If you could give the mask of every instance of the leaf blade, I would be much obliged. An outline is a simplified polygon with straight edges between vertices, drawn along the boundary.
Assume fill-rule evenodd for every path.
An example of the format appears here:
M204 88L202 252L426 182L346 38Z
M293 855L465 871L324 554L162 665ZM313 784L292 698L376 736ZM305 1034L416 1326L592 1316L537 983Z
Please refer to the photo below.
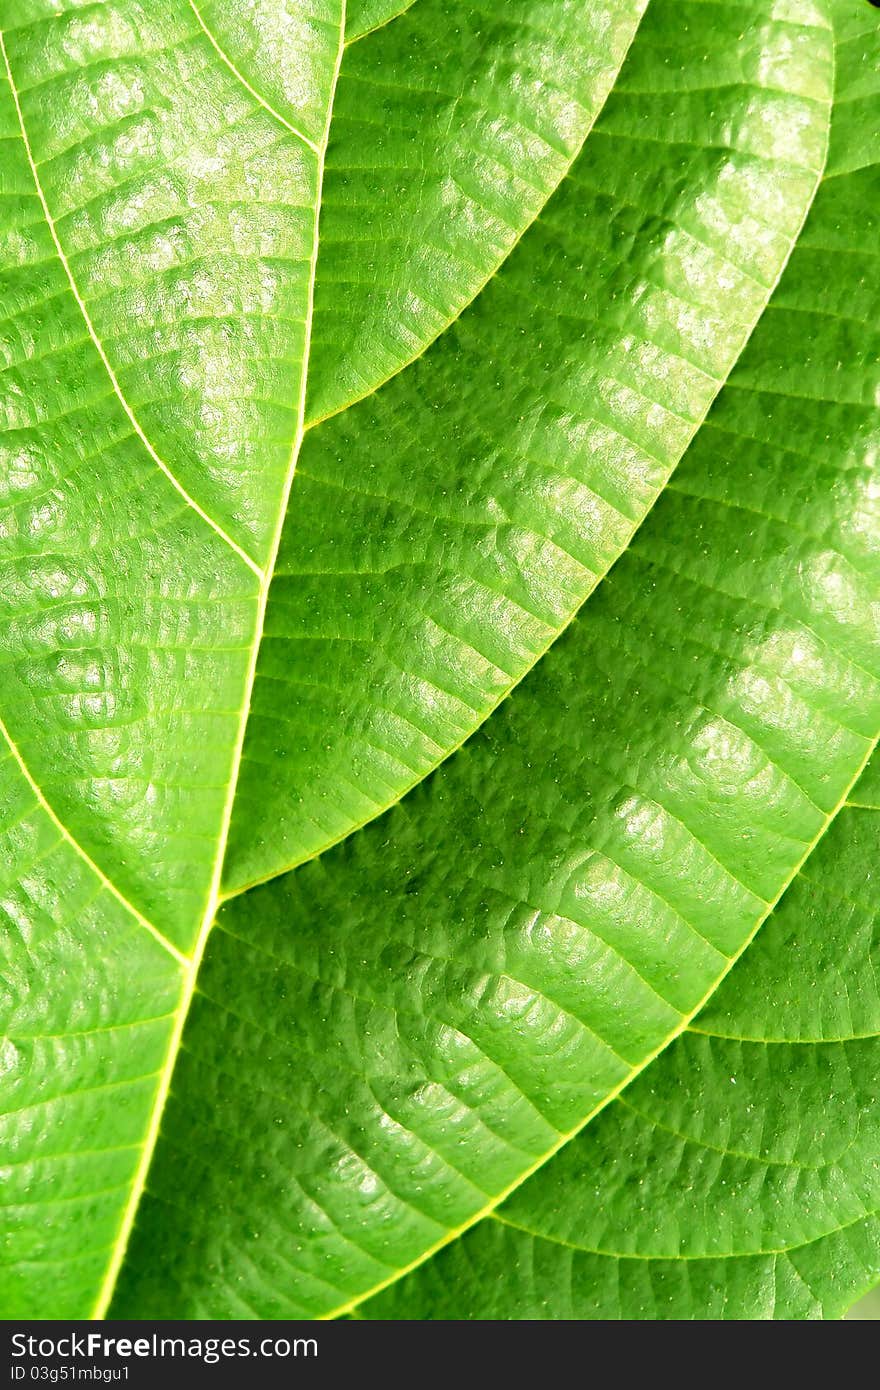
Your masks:
M114 978L95 999L110 1023L83 1050L57 995L81 1128L74 1161L57 1149L64 1123L48 1134L61 1242L70 1241L78 1211L96 1211L101 1233L118 1224L97 1307L103 1314L125 1249L162 1118L163 1133L116 1306L144 1313L175 1291L155 1288L176 1241L186 1241L174 1278L190 1312L276 1316L357 1302L378 1285L398 1283L406 1258L419 1262L519 1186L684 1025L819 836L876 731L876 654L871 640L871 542L859 469L826 469L835 507L808 509L789 475L789 452L760 448L762 410L780 427L771 389L758 394L748 372L776 365L777 395L802 384L780 359L806 255L789 276L732 392L761 400L735 443L746 463L730 496L712 445L728 431L730 392L655 518L591 606L589 631L574 629L481 736L387 821L302 873L228 906L208 943L223 838L241 744L234 740L205 916L176 1007L169 1007L179 980L168 951L132 1016L115 950L134 932L141 954L160 950L102 879L103 844L68 790L74 817L100 849L71 860L75 836L61 836L65 881L85 880L102 906L93 937ZM818 402L834 394L849 463L865 461L870 374L851 370L843 383L817 354ZM213 1148L199 1203L168 1238L162 1204L179 1200L174 1145L209 1135ZM93 1079L118 1069L131 1106L97 1156L81 1148ZM28 898L53 881L12 826L12 869L20 874L18 968L44 927ZM6 761L41 835L63 827L25 763ZM760 78L767 86L804 83L803 50L783 45ZM63 793L72 764L66 732L54 763L20 711L18 725ZM162 1116L200 955L209 946L170 1104ZM82 1308L101 1248L64 1284L66 1307ZM36 1070L25 1079L25 1107L58 1063L38 1037ZM62 962L72 928L49 893L48 933ZM866 145L843 137L832 149L838 172L854 175ZM234 1117L257 1139L242 1168L239 1134L217 1131L218 1116ZM833 317L836 274L803 278ZM29 1287L45 1289L52 1255L40 1232L24 1228L45 1263ZM124 1028L159 1068L134 1076ZM116 454L120 393L100 421ZM670 100L661 80L645 103L654 124ZM241 1061L260 1050L261 1083L255 1095ZM792 1265L799 1317L816 1308ZM848 353L852 338L822 334L827 355ZM548 713L567 741L548 758ZM210 689L199 719L224 703L224 690ZM218 1197L222 1220L207 1230L204 1214ZM116 513L90 524L115 538ZM685 128L704 98L687 92ZM645 912L651 931L633 931L632 910ZM26 65L27 41L14 38L16 66ZM121 627L138 638L136 602Z
M743 52L741 24L709 39L699 4L689 15L694 43L680 55L665 43L671 19L661 6L648 10L616 91L566 181L484 294L427 355L376 395L306 434L269 606L224 880L226 893L256 883L321 851L395 802L473 732L548 648L626 545L678 461L766 302L813 191L825 150L827 30L756 23ZM666 136L643 139L652 85L669 83L670 63L681 91L663 94ZM766 141L794 112L807 144ZM762 69L771 90L761 96L737 74ZM727 288L722 309L716 309L718 279Z
M192 1221L168 1257L160 1196L180 1175L161 1151L116 1309L162 1310L167 1286L195 1312L226 1312L242 1296L260 1316L328 1315L354 1305L372 1285L389 1285L444 1242L465 1251L500 1237L483 1234L482 1217L554 1148L608 1100L651 1055L647 1030L661 1049L672 1034L665 1008L685 1022L745 945L830 824L877 738L880 690L871 606L876 582L855 519L868 495L873 434L862 408L839 417L834 449L817 461L835 503L822 530L804 530L801 477L790 466L794 406L772 391L774 370L787 389L789 361L771 318L743 358L742 381L761 363L760 412L770 444L747 454L748 468L723 467L716 430L698 440L627 554L594 596L588 611L481 733L390 816L309 866L225 905L168 1122L193 1152L206 1129L227 1160L195 1180L209 1185L209 1208L230 1212L228 1227ZM874 285L833 250L825 277L815 276L810 226L778 291L783 305L805 269L821 314L826 282L856 286L860 314L871 323ZM755 435L752 396L736 382L715 407L725 429L744 411L743 435ZM258 1029L263 1094L246 1093L227 1057L244 1058ZM821 233L853 191L831 178L811 225ZM846 408L847 380L826 373L839 342L816 339L815 375L825 392L838 381ZM761 528L738 494L773 498L773 522ZM250 1136L273 1134L249 1159L229 1134L243 1127ZM816 1307L789 1269L789 1294L801 1317ZM846 575L846 602L828 605L827 575ZM234 1272L235 1292L205 1273L205 1267ZM752 1291L766 1287L766 1269L746 1269ZM390 1291L375 1306L406 1315ZM439 1271L466 1255L432 1255ZM547 710L556 739L568 742L547 750ZM643 1073L647 1088L662 1058Z
M360 1314L381 1317L545 1317L713 1319L837 1317L880 1276L880 1200L874 1171L877 1140L875 1089L880 1018L873 982L877 916L875 894L852 903L848 883L876 853L880 824L876 813L848 802L818 855L800 875L760 937L693 1026L649 1073L583 1137L497 1214L507 1228L468 1237L473 1248L449 1251L437 1264ZM478 1285L473 1273L484 1267L490 1254L507 1276Z
M26 1101L8 1116L13 1139L25 1153L15 1176L51 1173L44 1205L70 1214L54 1233L21 1224L19 1212L42 1201L9 1206L2 1235L12 1249L2 1297L24 1313L38 1313L58 1246L73 1269L57 1296L70 1316L103 1316L121 1264L155 1144L202 952L212 924L266 594L265 576L182 487L151 446L95 327L108 304L91 313L79 288L80 267L107 275L101 256L68 259L49 198L73 128L87 127L76 147L80 177L54 186L75 219L91 177L101 203L108 190L142 232L150 163L120 183L119 162L93 157L121 127L117 77L145 57L132 37L133 4L125 13L107 7L85 18L66 12L20 16L5 32L0 118L12 152L3 181L6 278L12 289L4 419L4 543L12 559L14 581L3 596L11 618L2 680L13 726L7 772L15 774L64 845L64 887L83 876L113 905L99 933L85 920L98 962L116 968L95 1004L112 1024L86 1030L98 1043L81 1046L81 1033L58 1021L57 1052L8 1041L10 1081ZM10 949L13 971L31 980L30 951L44 933L62 964L72 928L49 867L12 840L11 867L35 901L19 907ZM116 950L135 922L140 938L131 962L145 959L145 941L164 952L164 975L151 962L144 1017L115 1024L126 975ZM46 106L45 91L33 98L33 49L38 49L56 95L74 63L70 112ZM173 63L190 44L171 6L153 19L170 31ZM127 1164L125 1180L95 1191L93 1174L110 1156ZM89 1097L119 1085L120 1115L89 1115ZM313 234L301 316L306 352L310 327L316 246ZM275 497L271 562L296 453L288 447L281 495ZM173 158L189 128L179 109L163 115ZM28 1117L47 1103L63 1112L34 1140ZM157 269L143 247L125 247L128 264L148 276ZM106 101L82 120L96 65ZM77 1008L64 987L48 1001L61 1021ZM66 1056L74 1071L75 1090L53 1097ZM88 1219L106 1242L93 1251L77 1228ZM186 211L196 225L206 206L190 185ZM126 1141L89 1149L89 1127ZM93 510L77 470L93 482L106 510ZM328 117L343 40L339 15L337 61L326 96ZM303 367L296 413L298 447L305 391ZM119 318L120 298L109 274L111 317ZM142 1050L156 1065L131 1076ZM25 104L45 118L29 133ZM64 1152L78 1115L81 1129L70 1152ZM142 97L136 75L123 100ZM320 203L317 195L309 212L314 232ZM144 913L156 908L161 931ZM23 331L23 303L33 316Z

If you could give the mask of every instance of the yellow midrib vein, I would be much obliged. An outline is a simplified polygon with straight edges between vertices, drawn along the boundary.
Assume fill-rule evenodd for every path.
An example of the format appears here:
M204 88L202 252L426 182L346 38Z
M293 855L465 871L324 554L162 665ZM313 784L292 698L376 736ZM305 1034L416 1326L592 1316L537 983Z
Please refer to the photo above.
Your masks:
M58 257L67 278L70 290L83 319L89 336L108 375L112 388L134 431L150 458L186 503L262 581L265 573L254 560L192 496L157 452L142 428L124 393L92 320L87 306L80 292L58 232L54 218L47 201L29 139L17 87L13 75L6 46L4 33L0 30L0 51L16 111L20 134L41 209Z
M195 990L198 974L220 900L220 884L256 671L257 658L262 639L270 582L275 566L295 470L302 441L314 303L324 169L335 95L344 48L346 2L342 0L337 55L329 89L325 126L318 154L318 168L305 326L304 349L297 409L298 426L291 450L268 561L261 579L258 607L236 743L232 757L225 806L218 839L211 884L195 947L182 983L181 994L139 1162L102 1285L98 1293L92 1317L98 1321L106 1316L117 1282L154 1153L189 1010Z

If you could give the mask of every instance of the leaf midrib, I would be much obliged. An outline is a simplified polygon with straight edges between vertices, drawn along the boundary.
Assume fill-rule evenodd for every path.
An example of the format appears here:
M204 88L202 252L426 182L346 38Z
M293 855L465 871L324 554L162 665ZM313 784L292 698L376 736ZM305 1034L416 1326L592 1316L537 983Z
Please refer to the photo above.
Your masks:
M106 1318L148 1176L201 964L219 906L221 878L242 757L243 746L265 620L269 592L302 439L314 303L323 180L335 95L344 48L346 0L342 0L337 55L329 89L324 132L319 150L313 229L296 434L292 445L266 568L261 574L258 607L238 731L228 783L227 794L218 840L209 895L191 960L183 980L179 1002L150 1117L141 1157L92 1315L94 1321Z

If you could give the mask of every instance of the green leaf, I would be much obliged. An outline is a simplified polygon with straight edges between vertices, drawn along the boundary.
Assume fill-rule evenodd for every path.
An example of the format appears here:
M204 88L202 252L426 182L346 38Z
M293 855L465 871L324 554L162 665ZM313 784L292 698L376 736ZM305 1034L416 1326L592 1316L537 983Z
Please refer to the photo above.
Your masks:
M421 0L346 49L335 99L322 207L321 239L309 373L307 419L310 426L376 390L429 346L486 283L538 214L575 159L615 77L647 0L602 0L586 8L569 0L507 0L503 6L474 4L471 0Z
M387 1318L791 1319L841 1316L855 1297L880 1278L880 1188L876 1081L880 1059L880 998L876 984L880 915L874 883L863 871L880 853L880 812L863 804L880 762L876 757L847 805L750 950L690 1029L577 1140L485 1223L389 1292L366 1304L360 1315Z
M333 1314L478 1221L547 1158L686 1024L750 937L827 825L872 746L880 714L876 648L863 614L874 593L847 532L869 480L843 447L826 461L842 504L815 536L801 525L803 473L792 468L799 428L810 436L833 402L817 398L813 416L780 392L775 419L766 419L789 368L771 316L746 355L741 379L759 362L765 430L786 444L749 450L757 403L739 387L727 395L628 556L573 628L477 738L386 819L312 865L226 904L208 950L167 1119L115 1310L183 1308L192 1316ZM824 283L812 259L826 216L838 218L833 179L805 245L779 290L781 305L806 274L810 313ZM864 459L863 416L837 422L856 459ZM725 442L731 433L748 466L731 469ZM754 519L755 496L774 498L773 516ZM829 581L852 594L847 606L828 603ZM864 275L857 256L847 274Z
M352 41L402 15L414 4L416 0L348 0L346 18L346 37Z
M848 4L750 0L731 14L703 1L625 0L510 2L502 12L461 3L204 4L9 0L2 44L0 221L3 272L0 541L6 553L0 687L4 945L2 1311L11 1316L208 1316L332 1315L387 1287L463 1233L460 1250L496 1231L491 1213L551 1158L685 1030L823 836L872 749L880 719L870 467L876 445L876 277L865 235L877 198L876 15ZM825 165L836 66L829 175L800 234ZM703 422L760 317L735 378ZM574 613L625 550L577 623Z
M546 650L626 545L688 444L768 297L813 191L824 155L830 58L827 33L800 11L796 24L771 19L766 5L748 7L754 22L744 34L739 13L706 21L705 7L651 6L609 102L563 184L479 299L411 370L306 434L269 604L224 878L225 891L237 890L305 860L387 808L468 737ZM396 341L380 310L410 331L410 318L377 258L363 307L351 279L351 243L336 229L342 197L333 157L352 160L346 100L365 110L358 70L368 61L402 67L416 25L428 26L433 7L419 4L387 29L376 59L367 44L353 46L357 66L340 83L328 169L310 382L322 393L326 364L362 360L348 329L358 330L372 354L365 382L394 370L376 356ZM467 200L482 163L459 142L476 140L488 158L484 122L464 103L461 131L440 149L468 164ZM621 53L624 30L600 7L587 7L586 50ZM437 276L439 227L454 243L462 228L426 204L430 233L422 251ZM489 222L466 201L461 213L469 247L476 226L481 257L495 244ZM388 274L401 275L395 216L379 205ZM583 59L581 101L592 107L611 73ZM511 49L510 4L496 26L481 20L484 44ZM424 267L415 260L400 280L408 303ZM574 151L571 139L544 170L554 181ZM397 189L403 226L422 225ZM583 134L571 102L554 140L558 144L569 121ZM372 227L356 190L359 237ZM462 44L473 45L476 18L456 31ZM448 178L437 175L437 197L446 199ZM578 24L560 32L564 50Z
M5 1131L16 1162L4 1236L9 1272L3 1294L17 1315L50 1303L60 1313L85 1313L109 1294L146 1170L202 946L211 926L268 579L303 421L324 135L341 48L343 14L338 2L326 9L336 37L310 22L298 32L297 105L274 110L278 90L257 88L273 55L265 40L271 11L224 7L221 37L191 4L59 6L16 0L4 14L2 120L3 346L4 661L0 665L0 709L9 752L2 770L10 988L3 1028L11 1040L4 1076ZM596 10L618 23L613 42L622 56L641 7L617 2ZM598 105L605 92L588 63L578 90ZM115 1112L95 1128L91 1094L113 1098ZM51 1231L33 1218L47 1198L60 1214ZM565 13L553 3L546 8L549 44ZM535 208L530 149L519 160ZM144 937L126 958L123 948L133 929ZM529 117L525 99L508 125ZM168 949L158 961L150 936Z

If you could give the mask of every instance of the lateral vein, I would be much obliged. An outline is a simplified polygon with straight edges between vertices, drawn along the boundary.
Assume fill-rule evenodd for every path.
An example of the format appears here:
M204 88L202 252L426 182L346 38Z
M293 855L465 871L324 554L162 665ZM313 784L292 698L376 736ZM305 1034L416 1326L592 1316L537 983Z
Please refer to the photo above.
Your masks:
M73 296L85 323L90 338L109 377L113 390L137 436L152 460L187 504L262 581L264 573L253 558L195 500L156 451L137 419L122 390L114 369L108 358L72 272L70 264L59 237L54 219L47 202L29 140L19 97L10 64L4 34L0 30L0 50L16 111L22 141L43 215Z
M411 10L417 0L405 0L401 8L378 23L346 40L344 46L347 49L364 39L388 27Z
M572 168L579 158L611 94L612 83L588 124L570 158L566 160L557 181L545 196L529 221L521 228L499 262L477 286L469 297L447 321L439 331L415 353L373 386L305 424L305 430L311 430L379 393L389 383L423 357L461 318L464 313L497 277L526 235L538 221L550 200L571 175ZM621 57L617 72L621 69L638 29L638 24L631 35L625 52ZM380 29L407 12L411 5L375 28ZM350 41L353 44L373 33L374 29ZM650 0L644 0L645 9Z
M315 153L320 155L320 147L287 119L260 94L245 77L223 49L204 19L194 0L189 0L190 6L203 32L220 58L236 79L255 101L277 121Z
M847 802L849 794L864 771L880 740L876 737L870 742L864 758L837 804L828 814L822 826L786 879L777 895L754 922L751 930L734 955L725 961L725 966L693 1009L684 1015L659 1046L614 1087L580 1122L556 1141L526 1170L458 1227L450 1231L418 1257L386 1279L321 1316L319 1320L330 1320L343 1316L425 1264L441 1250L452 1244L484 1220L495 1216L498 1208L531 1177L538 1172L600 1113L618 1099L633 1082L680 1036L687 1031L723 981L747 950L767 920L779 904Z
M32 791L39 805L65 840L105 887L136 920L183 966L188 966L189 960L162 932L139 911L107 876L73 835L57 814L41 790L4 721L0 717L0 731L15 761Z

